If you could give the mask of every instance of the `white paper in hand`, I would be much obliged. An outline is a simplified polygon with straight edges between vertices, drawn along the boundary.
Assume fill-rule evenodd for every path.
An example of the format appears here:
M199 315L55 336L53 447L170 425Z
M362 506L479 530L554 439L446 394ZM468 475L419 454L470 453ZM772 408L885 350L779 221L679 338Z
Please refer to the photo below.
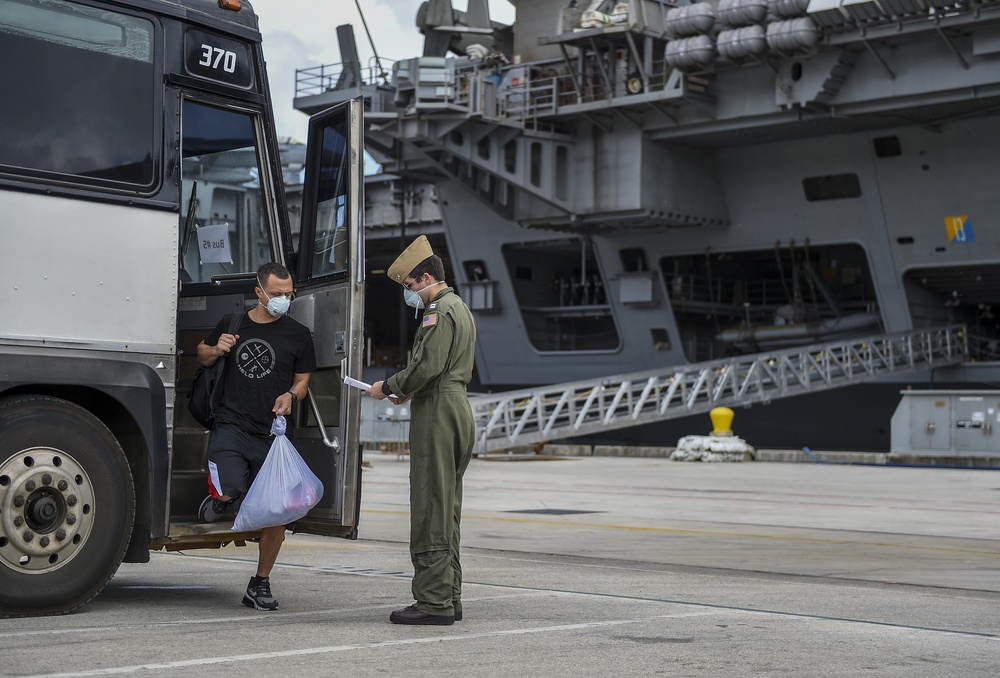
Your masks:
M350 386L366 391L371 388L371 385L355 379L346 375L344 378L344 383Z
M355 379L345 375L344 380L344 384L363 390L367 392L371 387L371 385L361 381ZM390 395L391 398L395 396Z

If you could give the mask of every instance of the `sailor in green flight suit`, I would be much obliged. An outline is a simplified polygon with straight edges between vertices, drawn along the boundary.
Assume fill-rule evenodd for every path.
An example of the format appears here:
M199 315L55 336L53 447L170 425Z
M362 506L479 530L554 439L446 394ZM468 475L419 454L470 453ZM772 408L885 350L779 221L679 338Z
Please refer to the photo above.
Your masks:
M473 451L475 427L466 389L473 370L476 327L469 308L446 283L442 261L432 250L425 236L420 236L403 251L388 270L389 278L403 285L406 304L425 311L412 347L410 363L405 369L371 386L367 393L378 400L389 398L397 405L412 399L410 426L410 551L414 572L412 583L413 605L391 612L390 621L399 624L427 624L448 625L462 619L461 587L462 577L459 554L462 480Z

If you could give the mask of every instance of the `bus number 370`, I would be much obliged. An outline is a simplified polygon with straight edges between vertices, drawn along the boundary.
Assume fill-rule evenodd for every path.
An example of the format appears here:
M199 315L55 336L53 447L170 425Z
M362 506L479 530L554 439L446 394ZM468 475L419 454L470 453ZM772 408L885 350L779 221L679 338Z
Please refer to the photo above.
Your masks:
M227 51L220 48L205 44L202 44L202 58L198 63L200 65L209 67L218 70L221 60L223 70L228 73L234 73L236 68L236 54L231 51Z

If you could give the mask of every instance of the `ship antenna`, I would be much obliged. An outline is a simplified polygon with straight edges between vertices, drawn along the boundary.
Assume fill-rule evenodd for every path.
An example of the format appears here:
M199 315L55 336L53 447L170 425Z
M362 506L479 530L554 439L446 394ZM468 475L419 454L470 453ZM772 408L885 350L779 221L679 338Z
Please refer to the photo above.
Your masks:
M386 71L382 68L378 54L372 37L370 32L362 9L359 0L355 0L355 3L362 21L363 26L372 48L377 69L381 78L385 79L387 75Z

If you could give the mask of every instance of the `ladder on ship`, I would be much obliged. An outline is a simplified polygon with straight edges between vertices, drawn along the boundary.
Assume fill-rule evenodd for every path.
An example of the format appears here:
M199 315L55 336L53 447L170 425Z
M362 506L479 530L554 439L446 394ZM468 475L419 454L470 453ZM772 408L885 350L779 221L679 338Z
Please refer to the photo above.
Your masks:
M630 427L707 412L718 406L738 407L867 382L911 371L960 363L967 359L968 351L965 326L954 326L839 341L640 372L486 395L469 395L477 425L476 455L517 447Z

